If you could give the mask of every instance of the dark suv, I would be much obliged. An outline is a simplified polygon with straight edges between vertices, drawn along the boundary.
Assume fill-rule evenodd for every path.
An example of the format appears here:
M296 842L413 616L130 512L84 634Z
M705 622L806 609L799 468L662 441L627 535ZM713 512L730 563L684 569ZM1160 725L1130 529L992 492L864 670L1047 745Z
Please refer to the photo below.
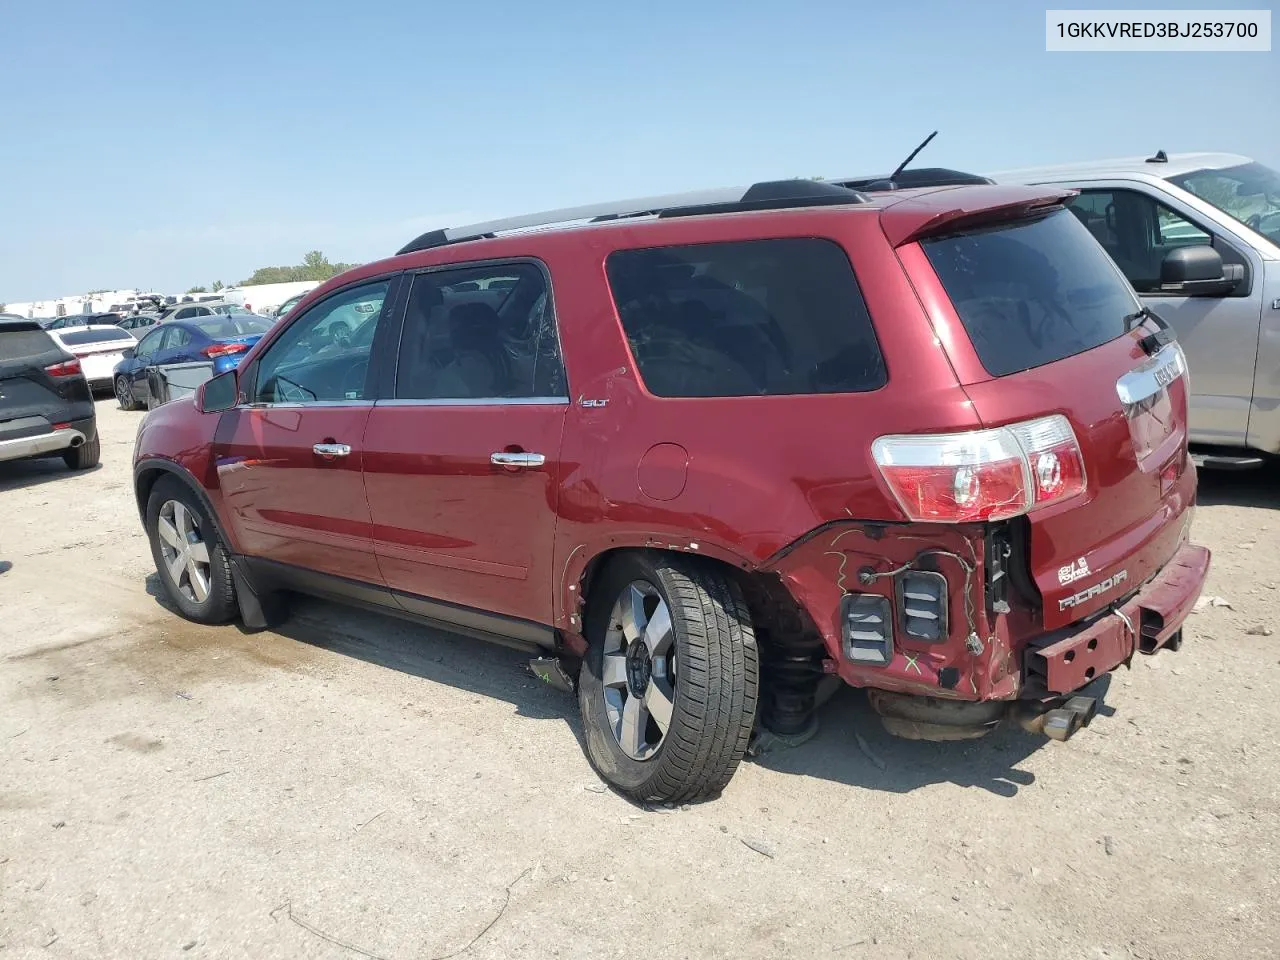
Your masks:
M100 453L94 402L79 359L56 342L35 320L0 318L0 461L58 454L71 469L86 469L98 465Z
M756 725L798 740L813 729L815 691L825 674L865 689L893 733L941 740L982 735L1012 711L1029 727L1063 740L1093 716L1094 700L1079 690L1135 655L1175 646L1210 563L1207 549L1188 543L1196 476L1185 449L1187 392L1182 354L1055 189L989 185L862 192L809 180L587 208L424 234L390 259L356 268L313 291L248 353L238 369L151 413L137 436L135 493L167 595L189 619L267 626L282 592L299 591L348 600L529 648L539 676L578 689L590 762L608 782L634 799L676 801L714 795L730 780Z

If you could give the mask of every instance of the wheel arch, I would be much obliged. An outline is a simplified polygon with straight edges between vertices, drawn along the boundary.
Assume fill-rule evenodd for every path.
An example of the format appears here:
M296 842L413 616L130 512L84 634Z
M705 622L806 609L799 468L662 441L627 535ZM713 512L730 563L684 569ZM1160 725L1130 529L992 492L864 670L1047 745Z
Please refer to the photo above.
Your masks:
M206 491L188 470L176 462L159 458L149 458L138 462L134 469L134 493L139 515L145 526L147 504L154 486L165 476L173 476L191 491L198 498L214 525L219 538L231 553L237 552L233 541L228 537L226 528Z
M807 632L813 629L807 614L775 571L762 569L754 562L733 551L718 545L695 541L697 549L657 543L653 538L636 538L603 545L589 556L575 563L572 556L566 566L565 579L561 586L564 605L561 609L561 634L565 648L580 657L587 648L584 620L595 586L612 559L625 554L639 552L677 557L686 562L712 567L727 575L741 587L758 632L767 637L785 623L788 632L802 629Z

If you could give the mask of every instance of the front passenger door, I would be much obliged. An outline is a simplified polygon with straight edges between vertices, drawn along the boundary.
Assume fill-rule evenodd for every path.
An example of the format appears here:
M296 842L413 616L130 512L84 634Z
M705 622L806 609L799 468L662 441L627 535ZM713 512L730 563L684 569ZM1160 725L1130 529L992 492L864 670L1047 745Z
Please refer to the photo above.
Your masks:
M244 553L277 563L282 576L306 577L318 572L335 579L307 585L321 591L363 596L350 580L381 586L382 580L372 548L372 522L363 482L363 437L375 395L376 370L371 369L375 338L390 311L396 276L350 286L327 297L293 320L244 371L240 378L241 404L224 414L214 446L228 520ZM341 347L324 335L333 318L354 312L365 321Z

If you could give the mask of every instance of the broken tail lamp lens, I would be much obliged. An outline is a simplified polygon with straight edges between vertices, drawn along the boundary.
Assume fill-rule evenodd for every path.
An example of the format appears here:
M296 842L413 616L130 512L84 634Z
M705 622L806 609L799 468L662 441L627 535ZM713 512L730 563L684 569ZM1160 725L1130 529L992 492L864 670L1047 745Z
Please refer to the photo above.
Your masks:
M949 434L896 435L877 438L872 445L873 456L893 496L912 521L949 523L994 521L1021 515L1033 508L1064 500L1084 492L1086 484L1083 456L1068 420L1060 414L997 428Z
M852 663L876 666L886 666L893 658L893 616L889 597L872 594L846 594L841 601L842 646L846 658Z

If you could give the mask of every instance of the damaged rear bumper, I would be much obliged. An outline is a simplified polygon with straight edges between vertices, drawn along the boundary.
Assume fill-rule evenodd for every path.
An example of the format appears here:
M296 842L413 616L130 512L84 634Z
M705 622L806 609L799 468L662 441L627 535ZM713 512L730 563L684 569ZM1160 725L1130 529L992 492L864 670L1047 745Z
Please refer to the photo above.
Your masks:
M1024 696L1070 693L1130 660L1135 652L1150 654L1169 644L1179 642L1182 625L1200 594L1210 565L1210 551L1204 547L1185 542L1160 572L1130 599L1113 610L1093 620L1083 628L1076 626L1040 637L1029 644L1024 654Z
M1051 699L1073 692L1130 659L1135 651L1150 652L1177 643L1180 629L1200 593L1209 565L1210 551L1187 540L1189 515L1175 530L1170 556L1134 593L1116 605L1053 631L1045 631L1037 607L1021 584L1013 584L1001 595L992 584L1009 584L1017 567L1010 561L997 566L991 557L1004 554L991 529L976 525L941 528L925 525L886 527L855 523L834 525L796 545L769 565L826 646L822 669L853 686L904 696L951 701L986 702ZM932 621L941 624L943 634L932 638L913 632L908 616L922 594L920 585L904 579L922 573L932 577L935 595L945 595L945 606ZM874 657L867 656L863 636L878 636Z

